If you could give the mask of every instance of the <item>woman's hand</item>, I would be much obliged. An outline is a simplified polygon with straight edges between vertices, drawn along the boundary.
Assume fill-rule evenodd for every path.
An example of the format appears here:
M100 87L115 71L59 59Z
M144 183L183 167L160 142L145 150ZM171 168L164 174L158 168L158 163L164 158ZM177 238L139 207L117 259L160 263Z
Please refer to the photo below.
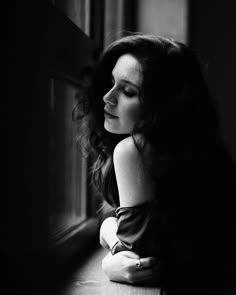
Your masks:
M158 277L158 273L159 269L155 261L155 258L151 257L145 258L140 258L136 253L129 251L123 251L113 255L110 253L103 259L102 263L102 267L107 276L112 281L120 282L132 284L143 284L145 283L150 284L154 284ZM139 258L143 269L136 269L136 263Z

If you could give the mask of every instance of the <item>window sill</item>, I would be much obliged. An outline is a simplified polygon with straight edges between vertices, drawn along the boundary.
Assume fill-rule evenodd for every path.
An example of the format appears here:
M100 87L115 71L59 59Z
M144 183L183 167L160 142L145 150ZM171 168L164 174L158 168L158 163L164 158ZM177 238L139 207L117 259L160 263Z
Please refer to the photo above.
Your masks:
M75 242L75 240L80 241L77 243L77 247L79 246L83 247L83 244L86 243L86 240L89 240L91 236L93 236L97 234L99 227L99 220L96 218L89 218L82 222L78 225L74 227L69 230L63 235L62 235L58 238L57 239L55 244L59 247L66 243Z
M90 218L82 223L77 227L68 232L55 242L55 240L49 251L49 254L51 262L52 272L57 271L55 272L59 275L62 269L64 275L64 271L68 270L68 274L73 267L74 261L81 261L89 255L89 252L93 250L99 242L98 236L99 230L99 220L96 218Z

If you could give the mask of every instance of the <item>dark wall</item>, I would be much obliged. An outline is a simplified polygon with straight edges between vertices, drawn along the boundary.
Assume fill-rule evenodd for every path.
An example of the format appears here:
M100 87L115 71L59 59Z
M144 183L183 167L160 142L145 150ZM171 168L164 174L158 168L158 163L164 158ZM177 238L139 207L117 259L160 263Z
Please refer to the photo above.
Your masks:
M221 117L221 132L227 146L236 162L236 83L235 79L236 59L236 42L235 38L236 34L236 21L235 16L234 1L190 1L189 34L189 39L190 45L194 47L201 59L205 65L207 79L211 90L218 103Z

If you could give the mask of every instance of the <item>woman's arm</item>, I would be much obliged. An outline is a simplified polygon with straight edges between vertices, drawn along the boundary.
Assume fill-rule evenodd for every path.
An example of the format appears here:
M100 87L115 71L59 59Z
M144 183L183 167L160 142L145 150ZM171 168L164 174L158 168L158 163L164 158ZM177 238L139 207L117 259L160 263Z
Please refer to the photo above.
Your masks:
M114 164L120 200L120 208L136 206L147 202L155 200L155 187L151 175L147 172L147 168L142 158L143 154L140 154L136 147L132 137L129 137L119 143L114 150ZM144 283L152 283L156 280L159 269L159 266L154 263L154 257L142 258L133 251L126 251L124 246L124 250L112 255L110 251L107 256L103 259L102 266L109 279L114 281L135 284ZM110 249L118 242L118 244L122 243L117 236L117 232L120 221L115 218L107 218L101 226L100 237L100 242L103 247ZM142 269L140 270L136 268L136 263L139 258L141 259ZM126 226L132 225L131 219ZM142 210L141 208L136 210Z
M153 269L151 268L154 264L155 258L141 258L142 267L143 267L142 271L137 271L136 267L136 263L139 258L137 254L131 251L123 251L118 253L113 256L110 251L104 258L102 262L102 266L103 270L111 281L124 282L124 283L135 284L144 282L148 282L150 283L153 279ZM117 219L114 217L107 217L103 222L100 228L100 243L102 247L109 250L119 241L116 235L117 227Z
M111 281L121 282L126 283L133 284L150 283L155 283L155 270L157 273L156 263L154 257L142 258L140 260L142 264L142 270L136 270L136 262L140 257L135 253L131 251L123 251L118 253L113 256L110 251L104 258L102 262L102 266L103 270ZM117 227L117 219L113 217L107 217L103 222L100 229L100 243L102 247L109 250L119 241L116 235Z
M116 145L114 152L114 165L115 171L119 194L120 204L121 207L129 207L138 205L155 199L155 185L150 173L148 172L143 159L145 155L149 152L146 147L142 155L138 150L136 146L132 137L128 137L123 140Z
M117 219L114 217L107 217L103 222L100 228L100 243L102 247L107 249L110 250L118 241L117 234L116 236L117 228Z

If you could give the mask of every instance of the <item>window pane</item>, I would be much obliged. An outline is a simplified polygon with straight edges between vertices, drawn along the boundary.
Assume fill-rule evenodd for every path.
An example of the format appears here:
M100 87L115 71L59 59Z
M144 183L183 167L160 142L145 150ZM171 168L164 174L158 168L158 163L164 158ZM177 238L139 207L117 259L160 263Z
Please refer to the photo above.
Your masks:
M86 161L81 155L76 138L77 126L72 120L72 111L78 101L78 99L83 92L80 88L64 80L57 80L55 79L51 81L51 93L50 112L49 114L51 123L50 136L50 152L49 156L50 170L50 202L51 206L50 227L52 235L59 234L78 224L86 218L87 207L86 209L87 167Z

